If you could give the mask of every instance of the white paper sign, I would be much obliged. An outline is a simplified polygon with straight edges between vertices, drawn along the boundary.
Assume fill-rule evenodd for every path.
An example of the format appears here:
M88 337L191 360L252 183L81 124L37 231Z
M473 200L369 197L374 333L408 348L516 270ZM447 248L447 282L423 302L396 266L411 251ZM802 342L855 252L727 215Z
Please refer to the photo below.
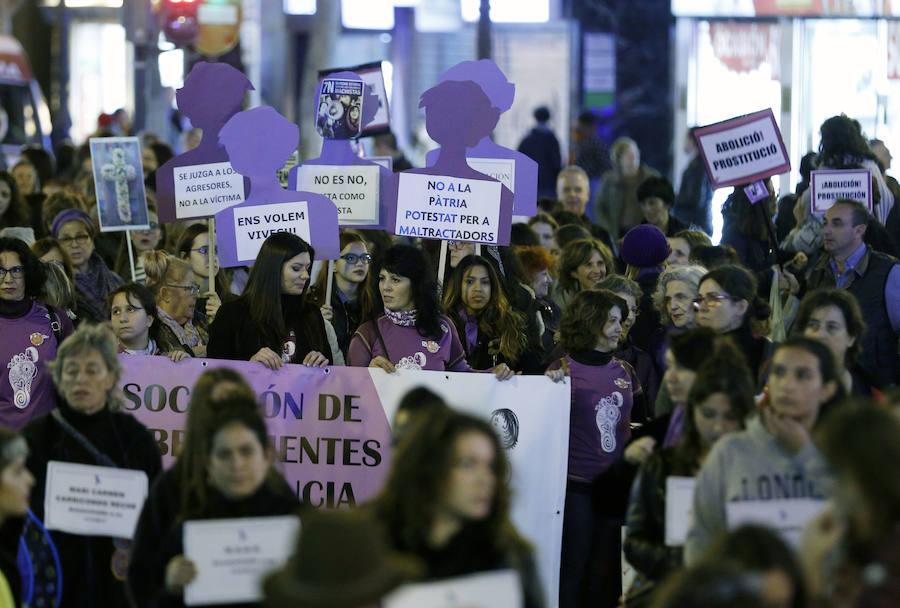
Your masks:
M47 528L80 535L132 538L148 489L148 477L144 471L87 465L56 461L49 461L47 470L44 507L45 517L44 523Z
M826 501L810 498L786 499L730 502L726 504L726 513L729 530L744 524L760 524L772 528L779 533L783 540L793 547L798 548L802 539L803 530L806 524L821 511Z
M229 162L177 167L173 169L176 219L213 216L220 211L245 201L245 197L243 176L233 170Z
M305 200L299 202L277 203L234 208L234 227L237 258L241 260L248 260L255 259L262 244L270 234L277 232L290 232L300 237L306 242L310 242L308 204Z
M666 480L665 527L665 545L670 546L680 546L684 544L693 514L693 500L696 483L696 479L692 477L685 477L669 476Z
M714 188L751 182L784 172L790 169L789 159L771 109L696 129L695 134L701 155L707 167L711 182Z
M262 599L261 583L265 575L283 565L292 553L301 521L295 516L266 517L188 521L183 526L184 555L196 566L197 575L193 582L185 587L184 600L186 605L197 605L248 602L256 602Z
M400 173L395 235L476 242L498 244L499 215L501 198L501 184L495 181L475 180L446 176Z
M339 225L352 225L377 224L379 219L379 186L380 168L376 166L334 165L301 165L298 171L297 189L324 195L334 202L338 209L338 217Z
M393 171L393 157L389 156L365 156L366 160L373 162L383 167L389 171Z
M449 608L453 607L466 608L521 608L524 604L518 572L511 570L501 570L442 580L435 582L404 585L385 598L382 603L383 608Z
M499 181L511 191L515 191L515 159L497 159L487 158L467 157L467 164L473 169L490 176Z
M838 198L846 198L854 200L866 205L870 212L873 212L872 178L871 169L852 169L850 170L824 170L811 172L810 191L812 202L812 209L814 213L823 213L834 204Z

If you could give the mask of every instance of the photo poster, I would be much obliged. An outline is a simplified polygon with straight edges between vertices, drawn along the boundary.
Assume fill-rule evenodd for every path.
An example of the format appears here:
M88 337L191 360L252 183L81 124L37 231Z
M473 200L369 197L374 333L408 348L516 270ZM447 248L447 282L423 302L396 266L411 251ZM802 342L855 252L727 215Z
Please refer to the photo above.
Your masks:
M789 171L791 166L788 154L772 110L768 109L695 129L694 136L713 188L746 184Z
M143 173L140 140L136 137L109 137L107 138L90 138L89 142L92 161L100 231L106 232L149 229L149 219Z
M321 94L318 98L316 121L317 132L324 138L333 139L352 139L360 137L362 130L362 118L364 82L354 80L334 78L324 78L320 85Z
M358 137L367 137L390 132L390 110L387 92L384 79L384 75L381 60L356 66L321 70L318 74L320 82L325 79L328 75L346 71L355 73L361 77L363 83L369 86L378 99L378 108L374 118L368 124L364 125Z

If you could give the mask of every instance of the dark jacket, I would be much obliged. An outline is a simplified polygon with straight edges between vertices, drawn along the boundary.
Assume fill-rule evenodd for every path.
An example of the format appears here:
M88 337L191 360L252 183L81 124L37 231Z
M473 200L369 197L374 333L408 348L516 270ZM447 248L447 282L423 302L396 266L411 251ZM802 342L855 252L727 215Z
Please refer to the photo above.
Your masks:
M55 530L48 533L57 547L63 578L61 606L68 608L93 608L99 606L126 606L125 583L114 578L111 567L114 551L113 540L109 537L74 535ZM107 408L93 415L84 415L72 409L60 398L59 411L68 422L91 442L97 450L109 457L118 467L144 471L152 482L162 469L159 448L149 431L130 414L111 411ZM47 464L51 460L95 465L99 464L90 452L74 439L51 415L47 414L29 423L22 432L31 451L27 463L36 480L31 496L31 509L39 519L43 520Z
M170 471L160 477L152 488L141 515L135 535L132 560L129 569L129 590L138 608L180 608L184 606L182 594L172 595L165 590L165 574L168 563L174 557L183 554L183 522L180 516L180 486L176 472ZM287 515L296 512L299 506L298 500L281 478L281 484L265 482L255 494L244 499L232 500L209 487L210 503L201 516L193 519L214 519ZM259 606L255 604L229 604L229 606Z
M333 283L332 290L331 305L333 313L331 323L335 331L338 345L346 361L348 354L349 344L356 330L360 325L362 321L361 305L358 297L353 301L346 301L340 297L337 286ZM310 298L314 301L319 301L318 291L325 289L319 285L314 285L311 289ZM324 297L320 300L324 302Z
M20 517L13 517L6 520L0 527L0 575L6 579L13 597L15 608L22 606L22 576L18 567L17 556L19 545L19 541L24 525L24 520Z
M677 218L689 225L695 225L711 236L713 232L711 207L713 192L707 173L701 158L698 154L691 161L682 174L681 185L671 212Z
M559 141L551 130L544 125L538 125L531 130L518 146L518 151L529 157L538 164L538 196L556 197L556 180L562 165Z

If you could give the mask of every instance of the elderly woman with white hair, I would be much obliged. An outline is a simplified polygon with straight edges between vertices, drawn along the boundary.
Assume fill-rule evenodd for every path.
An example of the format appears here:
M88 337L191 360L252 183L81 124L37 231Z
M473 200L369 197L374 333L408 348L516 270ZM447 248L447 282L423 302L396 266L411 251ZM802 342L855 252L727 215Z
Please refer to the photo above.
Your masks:
M119 363L116 337L108 326L84 324L63 342L51 367L54 383L60 396L57 409L29 423L22 432L32 450L27 463L37 482L31 497L31 508L39 519L43 519L48 462L57 461L144 471L151 483L161 469L161 457L158 447L149 431L131 415L119 411L122 399L118 386L123 371ZM76 535L54 530L50 534L57 548L62 574L62 607L128 606L124 582L128 561L129 541L105 535Z

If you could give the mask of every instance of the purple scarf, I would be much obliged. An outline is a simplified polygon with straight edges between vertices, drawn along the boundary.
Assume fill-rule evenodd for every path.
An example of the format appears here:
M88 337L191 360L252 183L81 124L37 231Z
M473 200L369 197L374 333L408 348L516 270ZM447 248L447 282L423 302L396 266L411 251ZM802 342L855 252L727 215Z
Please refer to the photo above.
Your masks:
M460 308L458 312L460 318L464 323L464 329L467 346L466 350L470 353L474 350L477 344L479 330L477 317L468 315L465 308Z
M396 325L404 327L411 327L415 326L417 318L417 313L416 309L404 311L392 311L386 308L385 307L384 311L389 320Z
M106 300L108 294L123 283L122 279L109 270L98 253L94 251L88 261L88 268L87 272L75 274L75 284L77 292L83 296L85 302L98 320L108 320L109 316Z

